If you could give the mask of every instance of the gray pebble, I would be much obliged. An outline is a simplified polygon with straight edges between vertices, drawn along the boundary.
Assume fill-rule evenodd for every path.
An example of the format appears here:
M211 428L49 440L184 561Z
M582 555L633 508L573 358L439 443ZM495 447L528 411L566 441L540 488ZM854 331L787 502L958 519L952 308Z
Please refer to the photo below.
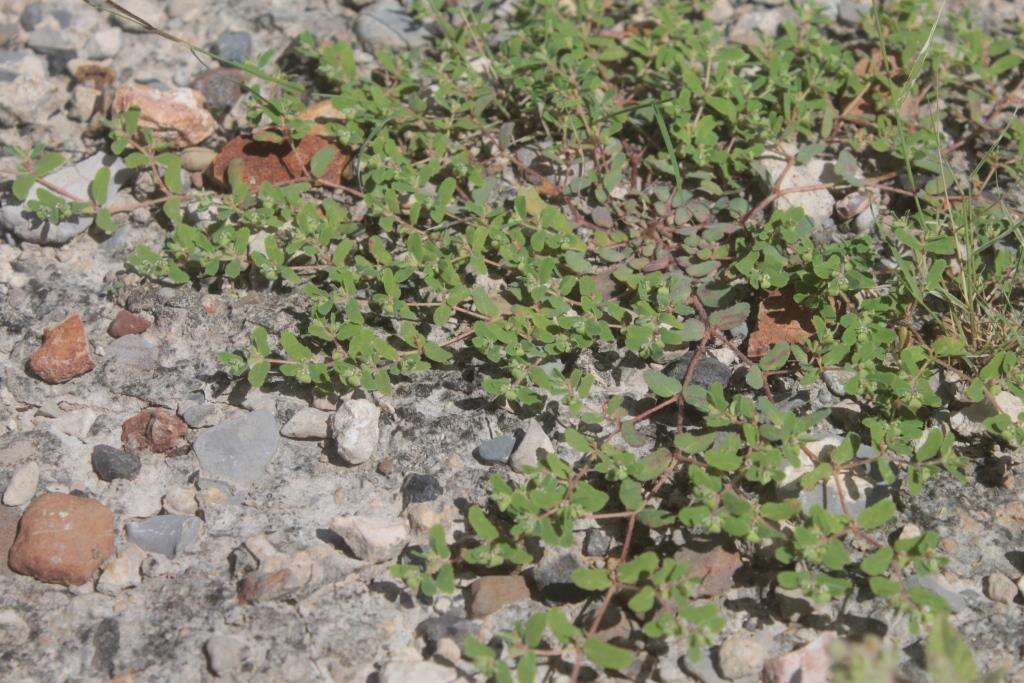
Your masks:
M516 437L512 434L507 434L489 440L482 443L478 446L476 453L478 458L486 464L507 464L516 444Z
M201 433L194 443L194 449L199 459L202 476L227 480L245 486L250 485L261 477L277 451L279 442L278 427L273 413L265 410L258 410L247 415L230 420Z
M20 16L19 20L22 27L25 31L33 31L36 27L45 17L45 8L42 2L33 2L25 6Z
M141 460L138 455L128 453L107 445L98 445L93 450L91 460L94 471L101 480L109 482L118 479L134 480L141 471Z
M582 558L575 550L549 549L542 558L532 570L532 577L543 600L547 602L575 602L585 598L588 594L574 584L571 577L572 573L577 569L584 566Z
M429 502L437 499L442 495L443 489L437 477L431 474L413 473L406 478L402 487L403 501L406 506L411 504Z
M172 558L190 549L198 539L199 533L202 527L202 522L198 517L175 515L159 515L141 521L129 522L126 526L127 540L147 552L160 554Z
M248 32L242 31L224 31L216 40L213 47L213 51L218 55L224 59L232 62L241 63L245 62L251 54L252 46L252 36Z
M602 557L607 556L611 547L612 538L602 529L598 528L588 530L585 536L583 550L584 555L591 557Z
M68 39L67 34L48 27L41 27L32 31L28 37L27 44L32 50L46 57L51 75L58 75L63 73L69 61L75 58L77 51L76 46Z

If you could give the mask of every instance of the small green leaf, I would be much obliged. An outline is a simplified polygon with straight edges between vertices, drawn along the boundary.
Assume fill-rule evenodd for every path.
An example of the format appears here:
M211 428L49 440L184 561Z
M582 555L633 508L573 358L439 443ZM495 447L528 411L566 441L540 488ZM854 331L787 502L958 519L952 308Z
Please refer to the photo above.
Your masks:
M89 187L90 196L96 205L101 206L106 203L111 173L109 167L101 167Z
M311 357L312 353L306 346L301 343L293 332L286 330L281 335L281 343L287 357L291 360L298 362L304 361Z
M100 209L95 216L95 224L99 229L108 234L115 233L118 227L110 211L106 209Z
M247 378L249 383L252 387L257 389L262 386L270 370L270 363L265 361L261 361L256 363L249 369Z
M589 660L600 667L607 669L619 670L628 667L632 660L632 654L625 649L594 638L588 638L584 643L583 649L584 653Z
M584 590L591 591L600 591L608 589L611 585L611 580L609 576L608 570L595 568L580 568L573 571L571 575L571 579L575 585Z
M868 530L876 528L881 526L888 522L896 513L896 506L895 501L891 498L886 498L873 505L866 508L859 516L857 521L859 526L863 529Z
M26 201L31 188L34 183L35 179L31 174L20 174L14 181L12 185L12 192L17 200L20 202Z
M468 516L468 520L474 531L479 538L485 542L494 541L499 537L499 533L497 529L490 521L479 506L473 506L469 509Z
M812 489L823 481L832 474L833 470L832 466L827 463L820 463L813 470L802 475L800 479L802 489L806 491Z
M52 172L64 164L65 160L64 156L56 152L47 152L36 162L33 168L33 172L38 176L44 176Z
M860 564L860 569L869 576L877 576L883 574L889 567L894 555L893 549L887 546L877 550L864 558Z
M677 395L682 389L682 385L680 381L655 370L648 370L643 373L644 379L650 389L658 396L664 398L668 398Z
M900 591L900 587L898 583L880 576L872 576L869 580L869 587L874 595L878 597L883 598L898 594Z
M318 179L324 176L337 153L337 149L330 145L321 149L314 154L309 163L310 171L314 178Z

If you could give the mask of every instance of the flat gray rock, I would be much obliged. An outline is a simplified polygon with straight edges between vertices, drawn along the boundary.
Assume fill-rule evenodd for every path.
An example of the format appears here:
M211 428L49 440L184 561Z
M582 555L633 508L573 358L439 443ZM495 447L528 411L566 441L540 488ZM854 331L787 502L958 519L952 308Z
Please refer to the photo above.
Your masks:
M490 464L504 464L508 462L516 444L516 438L514 434L507 434L489 440L484 442L479 445L476 452L479 459L485 463Z
M257 410L247 415L233 419L202 432L196 440L193 447L199 459L201 472L204 477L219 479L247 487L260 478L277 451L279 443L278 427L274 414L265 410Z
M38 218L23 205L5 202L0 211L0 227L22 240L43 245L60 245L66 243L86 230L94 222L91 215L78 216L55 224ZM107 198L114 196L129 180L131 172L118 157L99 152L75 164L66 166L46 176L45 180L79 198L87 199L89 195L89 186L99 169L107 165L112 171ZM40 186L36 184L29 190L28 201L36 197Z
M189 549L196 543L203 522L197 517L178 515L158 515L141 521L129 522L126 526L127 540L147 552L161 554L172 558Z
M421 47L428 43L430 34L423 25L407 13L400 3L395 0L379 0L361 11L355 23L355 32L365 48L372 52L383 49L400 50Z

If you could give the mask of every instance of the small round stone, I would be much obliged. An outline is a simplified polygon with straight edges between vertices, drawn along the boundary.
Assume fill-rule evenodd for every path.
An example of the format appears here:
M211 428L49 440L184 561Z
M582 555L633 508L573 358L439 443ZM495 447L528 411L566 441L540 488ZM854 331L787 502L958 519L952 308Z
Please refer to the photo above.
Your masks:
M762 668L767 655L765 648L760 642L745 634L736 634L726 639L719 648L718 655L719 670L724 678L734 680L757 674Z
M93 449L92 458L92 466L97 475L101 480L109 482L118 479L124 479L131 480L138 476L141 470L141 459L137 455L104 445L98 445Z

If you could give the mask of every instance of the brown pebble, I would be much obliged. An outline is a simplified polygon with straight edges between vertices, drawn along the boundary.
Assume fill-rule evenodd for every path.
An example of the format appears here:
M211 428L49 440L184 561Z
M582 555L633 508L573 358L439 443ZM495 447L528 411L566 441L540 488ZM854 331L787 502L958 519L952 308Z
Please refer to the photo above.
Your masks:
M271 600L289 593L292 576L288 568L269 573L263 573L255 572L247 575L238 583L237 593L239 601L244 604L248 604L265 600Z
M505 576L484 576L477 579L469 588L469 598L467 608L469 618L478 618L486 616L495 612L505 605L524 600L529 599L529 590L523 577L519 575L509 575Z
M169 453L177 448L181 439L187 432L187 426L180 418L165 410L158 408L147 408L125 421L122 425L121 443L130 451L149 451L159 453Z
M140 334L146 331L150 327L150 322L141 316L137 315L125 310L120 310L108 328L108 332L111 337L118 338L131 334Z
M86 333L81 316L77 313L72 313L60 324L45 330L42 346L31 356L30 363L31 370L44 381L51 384L62 383L91 371L96 366L89 351Z
M113 553L115 536L113 512L96 500L62 493L46 493L32 502L21 517L16 540L11 549L9 559L10 568L15 572L31 576L41 581L69 586L80 585L88 581L98 567Z

